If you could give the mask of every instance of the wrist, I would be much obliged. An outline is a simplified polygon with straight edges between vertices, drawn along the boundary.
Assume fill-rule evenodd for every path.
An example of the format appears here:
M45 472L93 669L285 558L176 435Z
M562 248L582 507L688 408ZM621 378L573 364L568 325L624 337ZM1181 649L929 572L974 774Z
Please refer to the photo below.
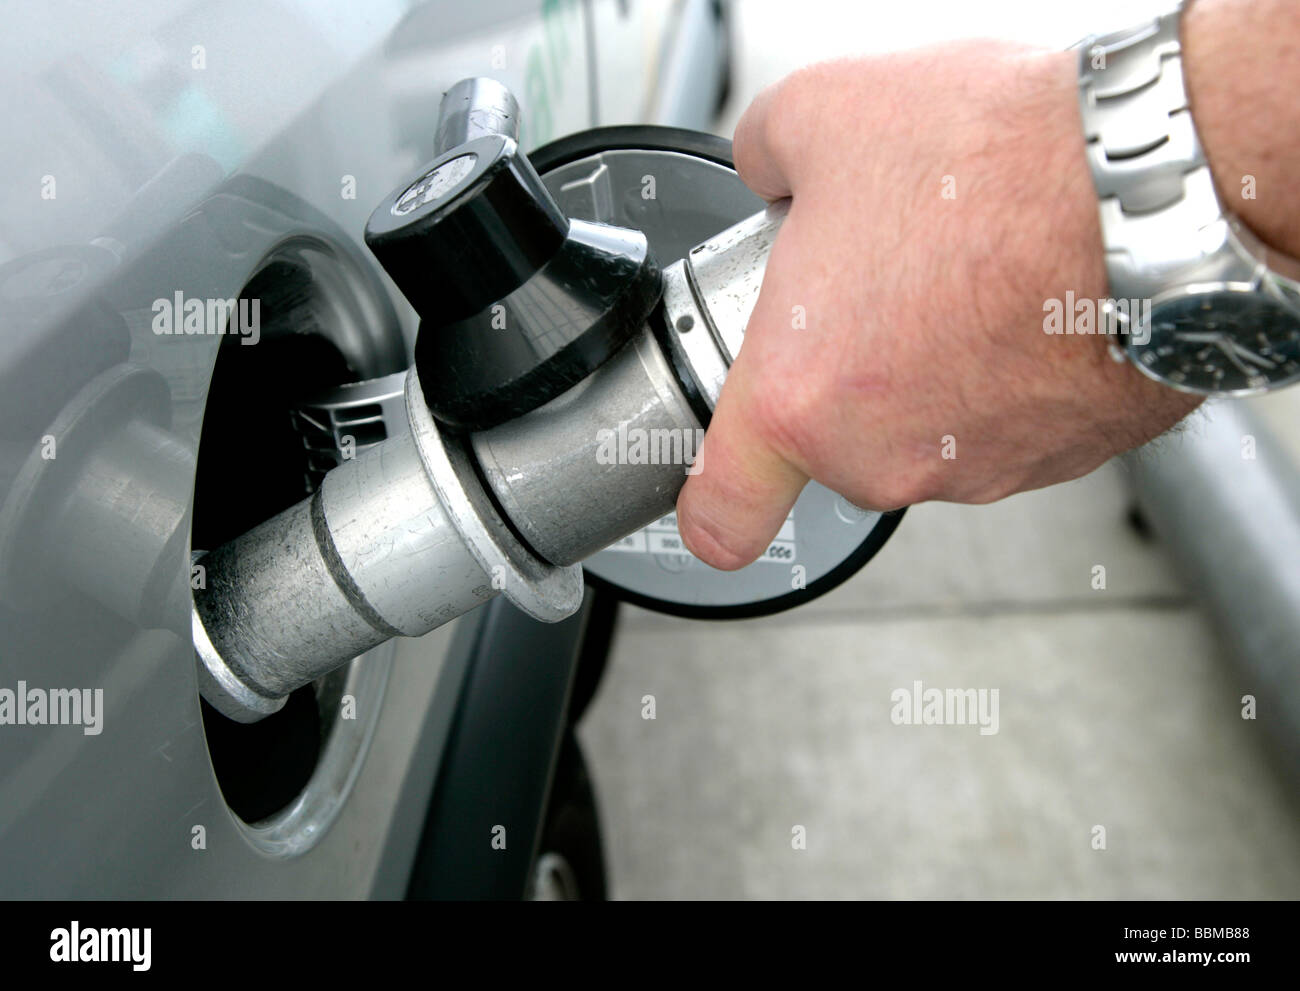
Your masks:
M1098 331L1049 339L1052 346L1044 352L1054 373L1066 376L1095 401L1098 414L1097 426L1110 439L1116 452L1138 445L1177 422L1201 404L1203 397L1181 393L1151 380L1125 360L1116 360L1115 336ZM1112 297L1105 261L1097 192L1086 154L1083 123L1077 113L1045 115L1044 119L1061 120L1062 129L1053 126L1043 147L1045 172L1058 178L1055 194L1046 200L1052 240L1068 248L1068 256L1055 260L1056 298L1064 298L1068 289L1076 299L1096 303L1095 321L1102 301ZM1044 84L1056 106L1078 107L1078 53L1072 51L1053 53L1043 60Z
M1181 31L1185 84L1194 121L1222 203L1267 244L1292 258L1300 258L1300 190L1293 179L1300 174L1300 128L1294 127L1294 40L1300 33L1300 5L1293 0L1193 0L1184 7Z

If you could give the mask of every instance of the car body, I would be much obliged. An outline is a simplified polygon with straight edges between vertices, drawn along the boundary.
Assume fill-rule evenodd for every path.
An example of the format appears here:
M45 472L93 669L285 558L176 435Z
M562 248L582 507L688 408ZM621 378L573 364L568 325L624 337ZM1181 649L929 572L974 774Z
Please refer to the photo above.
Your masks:
M409 364L414 315L360 243L367 215L400 175L430 156L440 94L461 76L494 75L520 98L525 149L599 123L708 121L720 95L716 53L726 37L719 5L638 0L491 0L481 3L174 3L146 0L125 5L29 4L7 12L0 206L0 391L5 426L0 491L0 690L8 690L12 719L0 727L0 896L8 898L397 898L408 894L517 897L526 893L563 749L580 658L598 666L608 641L612 607L592 601L573 619L546 629L499 601L419 639L390 643L295 695L283 713L254 727L235 726L199 703L189 593L202 574L191 555L259 522L303 495L346 439L368 443L392 428L385 388ZM258 341L186 328L187 303L205 310L257 302ZM509 823L508 855L478 862L461 848L489 850L490 830Z

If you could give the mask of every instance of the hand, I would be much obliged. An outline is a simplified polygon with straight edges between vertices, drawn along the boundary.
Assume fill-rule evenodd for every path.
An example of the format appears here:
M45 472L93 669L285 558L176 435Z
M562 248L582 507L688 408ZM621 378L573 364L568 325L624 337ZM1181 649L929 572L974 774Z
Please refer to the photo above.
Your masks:
M678 523L689 550L714 567L733 570L754 561L774 536L810 477L865 508L888 510L927 500L980 503L1082 476L1116 454L1159 435L1197 406L1200 399L1168 389L1109 357L1105 335L1050 335L1044 331L1046 301L1107 297L1097 201L1085 159L1073 52L1042 53L1000 43L966 42L916 52L816 65L795 73L760 95L738 124L733 149L741 179L767 200L791 197L791 209L774 245L742 352L731 370L700 452L701 472L689 478L678 500Z

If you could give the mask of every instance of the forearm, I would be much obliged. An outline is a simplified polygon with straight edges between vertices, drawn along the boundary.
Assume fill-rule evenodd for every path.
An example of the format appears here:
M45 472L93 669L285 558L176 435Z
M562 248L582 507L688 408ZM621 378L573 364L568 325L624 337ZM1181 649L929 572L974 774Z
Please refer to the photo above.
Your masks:
M1272 247L1294 257L1300 257L1300 56L1300 3L1295 0L1192 0L1184 15L1182 34L1186 83L1193 115L1223 204Z

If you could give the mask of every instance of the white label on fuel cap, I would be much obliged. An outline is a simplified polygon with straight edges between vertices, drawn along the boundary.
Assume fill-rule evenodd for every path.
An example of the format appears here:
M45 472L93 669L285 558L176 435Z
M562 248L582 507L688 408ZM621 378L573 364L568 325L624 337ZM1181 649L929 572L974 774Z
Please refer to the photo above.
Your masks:
M606 549L610 551L677 556L691 554L680 537L675 514L669 514L611 545ZM777 536L758 559L759 562L787 564L793 563L797 557L797 546L795 538L795 525L792 511L783 524Z

